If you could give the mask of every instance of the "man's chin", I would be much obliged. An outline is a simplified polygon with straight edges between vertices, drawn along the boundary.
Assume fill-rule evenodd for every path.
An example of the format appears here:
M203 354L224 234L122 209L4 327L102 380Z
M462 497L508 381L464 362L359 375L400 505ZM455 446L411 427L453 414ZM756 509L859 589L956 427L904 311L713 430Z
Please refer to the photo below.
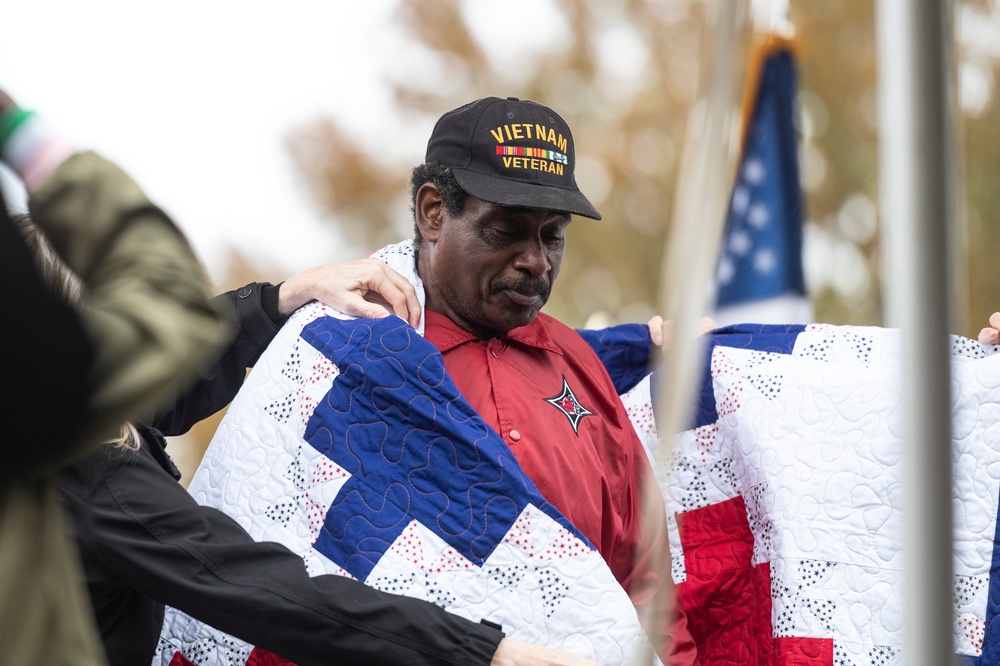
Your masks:
M529 325L536 318L540 308L530 307L525 308L509 309L500 317L495 320L498 327L505 333L514 329Z

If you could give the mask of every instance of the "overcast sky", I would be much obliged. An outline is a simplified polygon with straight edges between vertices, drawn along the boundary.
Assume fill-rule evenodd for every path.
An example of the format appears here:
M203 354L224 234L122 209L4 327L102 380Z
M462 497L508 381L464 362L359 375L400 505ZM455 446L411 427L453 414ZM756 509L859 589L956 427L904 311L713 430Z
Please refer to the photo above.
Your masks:
M289 132L319 117L333 117L367 146L418 162L434 121L400 123L392 114L393 102L383 81L387 77L415 80L441 74L390 21L398 1L286 0L280 3L251 0L175 0L167 4L128 0L25 0L7 3L2 12L4 33L0 40L0 83L23 107L35 109L81 148L95 149L122 166L184 229L217 284L226 279L228 250L236 247L266 274L258 277L275 281L317 263L355 258L362 250L341 246L333 225L323 221L293 167L284 143ZM488 56L511 72L525 66L565 38L568 27L549 0L477 0L466 5L471 28ZM23 205L23 193L7 172L0 170L0 179L11 204ZM622 40L609 39L615 62L629 62ZM544 41L523 29L525 16L546 29Z
M340 248L330 225L318 222L318 213L295 174L283 143L287 132L319 116L333 116L358 133L377 132L389 102L379 74L394 55L397 40L386 39L385 24L395 3L387 1L357 3L299 0L271 3L225 0L148 3L129 0L32 0L3 7L4 34L0 41L0 83L23 107L36 109L80 147L95 149L123 166L184 229L216 281L224 279L226 250L230 245L285 274L262 277L276 279L319 262L350 258L355 252ZM24 198L8 176L3 182L13 204Z

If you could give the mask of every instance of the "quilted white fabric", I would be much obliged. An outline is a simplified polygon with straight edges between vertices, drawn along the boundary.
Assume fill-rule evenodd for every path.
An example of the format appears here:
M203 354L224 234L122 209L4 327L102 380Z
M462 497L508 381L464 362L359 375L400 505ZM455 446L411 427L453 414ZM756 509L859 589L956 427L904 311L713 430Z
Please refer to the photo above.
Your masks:
M673 464L661 467L660 479L671 521L674 576L696 635L711 636L698 646L714 665L744 663L870 665L901 664L903 589L901 460L906 446L901 436L900 337L898 330L866 327L811 325L800 332L749 327L714 337L705 386L716 411L676 437ZM954 501L954 651L974 664L996 663L1000 637L985 640L1000 585L993 578L1000 480L1000 355L970 339L954 337L952 351ZM648 382L624 397L638 431L653 451L656 435ZM707 609L727 604L759 605L764 618L756 631L769 633L764 641ZM738 499L743 520L717 526L719 506ZM762 573L763 586L734 590L731 578ZM726 555L746 546L747 562L725 562ZM719 572L691 577L687 567L694 562L701 571Z
M255 539L279 542L301 556L310 574L349 575L381 590L425 599L476 622L483 618L501 624L509 637L562 649L608 664L623 664L648 646L632 604L598 553L536 490L500 439L465 402L447 376L438 352L400 319L354 321L318 303L297 311L265 352L225 416L188 489L201 504L217 507L234 517ZM202 624L175 609L168 609L155 663L166 666L180 654L198 666L247 663L255 647ZM381 258L414 279L412 249L406 244L388 249Z

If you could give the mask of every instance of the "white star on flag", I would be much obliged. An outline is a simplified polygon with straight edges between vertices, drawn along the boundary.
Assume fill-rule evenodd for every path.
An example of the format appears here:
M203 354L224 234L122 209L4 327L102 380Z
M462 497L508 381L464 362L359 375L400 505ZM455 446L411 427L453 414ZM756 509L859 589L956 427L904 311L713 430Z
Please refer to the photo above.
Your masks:
M801 258L802 230L802 197L798 171L798 144L794 121L794 60L789 44L771 41L763 57L752 61L762 63L760 72L749 75L748 80L757 88L744 142L744 152L732 194L726 228L716 272L718 293L713 318L718 326L740 323L809 323L812 319L812 309L806 294Z

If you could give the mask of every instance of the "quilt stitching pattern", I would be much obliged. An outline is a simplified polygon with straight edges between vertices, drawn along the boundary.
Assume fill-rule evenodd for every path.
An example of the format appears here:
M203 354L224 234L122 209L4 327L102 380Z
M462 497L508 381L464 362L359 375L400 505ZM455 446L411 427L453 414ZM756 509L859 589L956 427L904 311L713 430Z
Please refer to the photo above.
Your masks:
M891 329L814 325L800 327L740 325L716 331L705 353L704 375L691 428L675 436L674 459L667 473L656 467L669 514L675 580L702 658L713 664L836 664L840 666L900 664L902 619L900 462L902 458L899 332ZM952 359L955 562L954 588L955 652L967 666L996 662L1000 655L1000 635L989 631L1000 609L1000 558L996 540L1000 494L1000 393L1000 360L995 349L955 335L951 342ZM641 413L652 392L639 386L623 398L631 413ZM655 442L655 424L643 423L640 431L645 442ZM749 614L718 612L719 608L753 608ZM753 549L749 561L737 554Z
M608 663L623 663L648 645L631 603L598 553L566 519L542 498L532 482L523 474L503 440L484 423L455 389L435 348L399 319L353 321L317 304L297 312L257 363L219 428L189 489L200 503L218 507L233 516L255 539L277 541L302 556L310 575L331 574L352 577L378 589L421 598L476 621L484 617L502 624L508 636L549 645ZM176 609L168 608L155 663L165 666L182 657L197 666L257 663L262 651L199 622Z

